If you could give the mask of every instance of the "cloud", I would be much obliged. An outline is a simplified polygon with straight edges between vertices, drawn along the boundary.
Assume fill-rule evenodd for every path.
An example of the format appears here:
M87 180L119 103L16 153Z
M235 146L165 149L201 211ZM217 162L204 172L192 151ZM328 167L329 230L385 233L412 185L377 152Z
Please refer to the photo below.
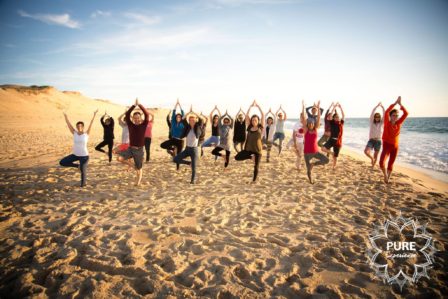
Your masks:
M18 13L20 16L33 19L52 25L57 25L66 27L74 29L80 28L82 26L79 22L72 19L71 18L69 14L59 14L61 15L53 14L30 14L22 10L19 10Z
M149 16L142 14L128 12L123 15L126 17L133 20L145 25L151 25L159 23L161 21L161 17L159 16Z
M92 19L93 18L102 17L107 17L111 16L111 12L107 11L97 10L91 14Z

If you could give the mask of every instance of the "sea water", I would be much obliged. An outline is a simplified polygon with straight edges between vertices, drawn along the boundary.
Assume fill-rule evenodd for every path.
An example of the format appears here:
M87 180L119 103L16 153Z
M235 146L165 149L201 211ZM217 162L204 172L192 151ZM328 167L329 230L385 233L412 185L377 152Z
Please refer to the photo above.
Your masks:
M406 119L401 129L398 157L396 163L406 164L436 172L443 175L446 179L448 176L448 117L420 118L413 118L411 117ZM344 127L343 144L353 149L358 152L364 151L369 135L369 118L346 118ZM285 127L292 130L293 126L299 120L291 119L286 122ZM323 132L323 118L322 124L319 130L319 137Z

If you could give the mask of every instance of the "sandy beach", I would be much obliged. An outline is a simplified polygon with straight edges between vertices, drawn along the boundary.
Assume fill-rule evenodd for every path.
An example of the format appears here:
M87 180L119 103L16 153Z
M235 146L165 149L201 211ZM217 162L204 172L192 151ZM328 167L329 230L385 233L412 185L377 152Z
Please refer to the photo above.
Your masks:
M223 161L215 162L208 148L198 166L198 185L189 185L190 169L184 166L177 172L171 158L159 145L168 135L165 117L168 111L163 109L153 109L155 116L150 162L144 165L142 187L133 187L134 173L128 173L116 160L109 165L106 155L94 151L94 147L102 139L102 129L97 116L89 143L88 187L79 189L79 171L60 167L57 161L71 153L72 139L63 119L62 111L66 109L72 123L81 120L88 122L96 108L117 118L126 108L106 101L93 100L75 92L61 92L53 88L30 90L4 86L0 91L0 143L3 154L0 158L1 209L0 216L0 297L71 298L180 298L201 297L224 298L442 298L447 295L448 185L425 175L398 167L388 186L383 183L380 169L371 170L366 159L343 149L336 172L329 166L315 168L316 185L309 184L304 170L298 171L294 168L295 154L287 149L279 156L273 151L269 165L263 157L258 184L251 184L253 164L236 162L232 153L228 171L224 172ZM368 235L376 221L400 213L428 223L428 230L436 240L437 251L433 269L415 285L399 289L385 284L376 278L366 256ZM116 142L121 139L121 127L115 126ZM149 101L141 99L142 104L152 107Z

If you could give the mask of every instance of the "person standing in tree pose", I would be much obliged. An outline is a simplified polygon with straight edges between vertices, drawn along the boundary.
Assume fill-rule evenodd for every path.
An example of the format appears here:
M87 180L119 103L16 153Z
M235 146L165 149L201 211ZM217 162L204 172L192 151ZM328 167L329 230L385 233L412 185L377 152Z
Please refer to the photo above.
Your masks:
M144 140L145 133L149 118L149 114L145 107L141 103L140 105L137 98L135 104L130 107L126 113L125 120L127 124L129 131L130 145L128 149L124 151L119 153L117 160L122 163L128 165L129 168L132 168L132 163L129 159L133 158L136 172L136 176L135 185L139 186L141 182L143 170L142 169L143 166L144 150L143 151L145 141ZM131 112L138 106L144 114L144 121L139 111L133 113L131 121Z
M221 118L221 114L216 105L210 113L210 118L211 122L212 136L210 137L206 140L204 142L201 146L201 157L203 154L203 148L205 147L216 146L218 145L220 141L219 128L219 119ZM212 114L215 112L216 110L216 114Z
M263 112L259 105L254 101L247 111L246 116L247 135L245 145L243 150L236 154L235 160L240 161L250 159L254 161L253 183L257 182L260 160L261 162L262 150L262 138L263 124L260 122L264 122L265 117ZM261 115L261 119L256 113L249 118L251 107L257 107Z
M384 114L384 129L382 137L383 143L383 148L381 153L380 160L379 164L384 176L384 181L386 184L389 183L390 177L392 173L395 160L398 153L399 143L399 137L402 125L408 115L408 113L404 106L401 103L401 95L393 104L388 107ZM395 105L399 105L401 110L403 111L403 115L399 118L398 110L394 109ZM387 169L386 171L385 164L385 160L389 157Z
M171 139L172 135L171 137L171 117L170 119L171 112L169 112L166 117L166 120L168 128L169 128L168 133L168 139Z
M171 138L168 140L161 143L161 148L166 149L169 154L173 157L182 151L184 143L181 137L183 131L185 127L183 120L184 112L178 99L173 110L171 118ZM176 164L177 170L179 170L179 164ZM181 113L176 113L177 109L179 109Z
M245 115L241 108L237 114L235 124L234 123L233 142L234 148L237 153L243 149L243 147L246 137L246 128ZM239 145L239 150L238 148Z
M203 125L202 120L197 114L193 112L191 107L189 113L183 118L184 128L180 138L186 138L186 148L181 152L174 157L173 161L177 164L191 165L192 172L190 184L195 184L196 174L196 168L199 156L198 149L198 144L202 129ZM191 157L191 161L185 160L186 157Z
M105 113L101 118L100 121L104 131L103 137L103 141L96 146L95 149L96 150L103 153L106 153L102 148L107 145L108 147L108 152L107 152L110 164L112 160L112 154L114 139L114 120L112 117L108 116L106 112Z
M324 121L324 133L318 142L319 147L322 147L329 139L331 135L331 129L330 122L332 118L331 112L334 106L334 102L332 102L330 106L327 110L325 114ZM323 110L319 110L322 112L323 112Z
M278 147L279 151L279 156L282 150L282 145L284 138L285 140L284 127L285 121L287 120L287 116L286 113L281 106L280 107L276 113L276 117L275 124L276 122L275 129L275 133L273 139L273 145ZM277 138L279 140L279 144L276 143Z
M337 168L336 167L337 161L342 143L344 120L345 119L343 110L340 104L338 103L333 107L333 111L330 113L333 115L333 119L330 122L330 126L331 132L330 139L323 145L322 150L327 153L331 153L330 149L333 148L333 169ZM342 118L338 115L336 108L340 108Z
M208 121L207 117L206 116L202 114L202 111L199 116L202 120L202 129L201 134L199 138L199 141L198 146L202 146L202 143L203 145L205 139L206 129Z
M385 113L383 105L382 106L381 102L376 106L374 107L370 116L370 122L369 139L364 152L365 154L371 161L372 168L375 166L379 152L381 148L381 142L383 127L383 119L380 113L376 112L377 108L382 107L382 116ZM370 153L374 149L374 156L372 157Z
M233 129L234 121L231 117L226 111L224 115L219 119L219 125L220 141L219 145L218 145L213 149L212 154L218 157L222 156L221 151L221 150L225 150L225 163L224 165L226 169L228 165L230 157L230 140L231 132L229 132Z
M274 136L275 134L276 124L274 121L275 116L270 109L266 114L265 117L266 118L265 123L265 127L264 125L263 130L262 139L263 149L266 149L266 162L269 163L270 161L270 155L273 143Z
M304 122L305 124L303 109L301 114L299 122L296 123L293 129L293 137L294 151L296 155L296 165L297 171L301 169L302 160L304 153L304 136L305 132L304 127Z
M306 112L308 117L308 120L312 121L316 121L317 119L318 112L320 112L319 115L323 115L322 114L324 110L323 108L317 108L316 103L314 103L313 106L310 106L306 108Z
M307 175L310 183L314 185L314 181L312 177L312 170L314 166L324 165L328 163L330 159L323 154L319 152L319 148L317 142L318 135L317 131L320 125L320 112L319 105L320 107L320 102L317 103L317 113L316 118L309 118L305 121L305 106L303 101L302 103L302 114L301 119L304 132L304 157L307 170ZM319 161L311 162L312 159L316 159Z
M150 151L152 136L152 130L154 118L154 114L148 111L150 118L148 121L148 123L145 132L144 138L144 142L146 154L146 162L149 162L150 158Z
M70 132L73 136L73 142L74 142L72 154L69 155L60 160L59 164L64 167L69 167L78 168L81 173L81 182L80 186L85 188L87 179L87 166L89 159L89 155L88 151L87 146L88 139L92 125L98 110L96 110L89 125L88 129L84 133L84 124L81 120L76 123L76 131L72 126L65 112L64 113L64 117L67 125ZM79 164L72 162L79 161Z
M114 148L113 152L114 154L118 154L119 152L124 151L129 147L129 131L127 125L125 121L125 115L128 108L126 108L125 112L117 118L120 126L122 129L122 133L121 144Z

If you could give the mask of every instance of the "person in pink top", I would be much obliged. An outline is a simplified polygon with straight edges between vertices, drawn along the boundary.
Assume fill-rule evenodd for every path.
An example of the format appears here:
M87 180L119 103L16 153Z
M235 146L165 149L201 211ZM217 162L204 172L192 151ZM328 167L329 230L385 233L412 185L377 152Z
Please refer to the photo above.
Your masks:
M146 154L146 162L149 162L150 158L150 149L152 137L152 130L154 118L154 114L150 112L149 112L148 108L147 108L150 118L147 125L145 132L144 139L144 143Z
M305 119L305 105L302 100L302 113L301 120L303 125L304 133L304 158L307 170L307 175L310 183L314 185L314 181L312 178L312 170L314 166L324 165L329 163L329 158L323 154L319 152L318 141L318 135L317 131L320 125L320 119L321 115L320 108L320 100L317 104L317 115L316 120L312 119ZM316 159L319 161L311 162L312 159Z

